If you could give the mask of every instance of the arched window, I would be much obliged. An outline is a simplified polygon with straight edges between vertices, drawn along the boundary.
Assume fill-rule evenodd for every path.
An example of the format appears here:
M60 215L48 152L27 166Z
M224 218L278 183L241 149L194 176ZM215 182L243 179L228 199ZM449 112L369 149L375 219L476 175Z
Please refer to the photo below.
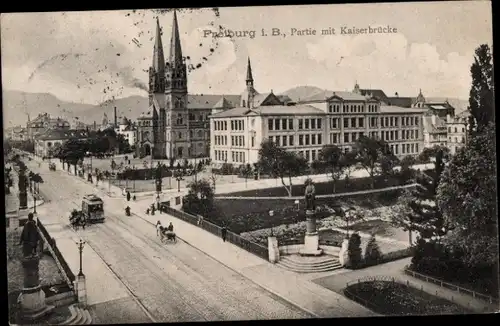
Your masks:
M198 138L202 138L202 131L198 131L197 135L198 133L197 137L198 135Z

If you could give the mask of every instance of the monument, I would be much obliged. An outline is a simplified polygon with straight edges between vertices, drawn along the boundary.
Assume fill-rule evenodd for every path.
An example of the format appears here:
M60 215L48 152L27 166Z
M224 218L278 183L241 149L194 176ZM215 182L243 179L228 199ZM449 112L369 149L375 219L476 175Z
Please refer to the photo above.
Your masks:
M18 180L19 198L19 209L21 210L26 209L28 208L27 193L27 184L28 182L25 173L25 168L22 167L24 166L19 166L19 170L18 174L19 176Z
M300 255L307 256L318 256L322 254L323 250L319 248L319 235L317 229L316 222L315 189L314 185L311 179L306 179L306 187L304 197L306 204L305 210L306 214L306 230L304 246L299 252Z
M17 301L20 307L20 319L26 321L35 321L49 314L55 307L46 305L45 298L45 294L41 288L39 273L39 263L40 259L37 250L40 237L32 213L29 213L28 220L24 226L22 232L20 239L20 244L22 247L23 258L21 260L23 271L24 280L22 292L19 296Z

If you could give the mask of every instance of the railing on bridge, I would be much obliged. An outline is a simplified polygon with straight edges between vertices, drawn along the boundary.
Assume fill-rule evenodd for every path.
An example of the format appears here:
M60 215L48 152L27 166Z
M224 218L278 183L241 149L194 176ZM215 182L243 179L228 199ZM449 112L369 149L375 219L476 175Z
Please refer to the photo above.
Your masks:
M222 229L221 227L203 219L182 211L180 211L163 204L162 209L164 212L182 220L191 224L199 227L215 235L220 237L222 233ZM268 260L268 248L243 238L237 234L227 230L226 236L226 240L231 243L243 249L264 259Z
M73 288L73 283L75 280L75 276L69 267L66 261L59 250L56 243L55 239L51 238L49 234L44 226L40 220L37 220L38 229L40 233L49 247L49 250L53 256L56 261L56 263L61 271L65 277L66 281L71 289Z

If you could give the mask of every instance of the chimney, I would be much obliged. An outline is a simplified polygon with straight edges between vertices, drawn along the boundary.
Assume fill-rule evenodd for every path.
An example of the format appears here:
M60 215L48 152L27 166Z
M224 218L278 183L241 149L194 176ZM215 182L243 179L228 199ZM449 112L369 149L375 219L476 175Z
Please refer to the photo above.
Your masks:
M117 122L117 109L115 105L114 110L114 126L116 127L118 125Z

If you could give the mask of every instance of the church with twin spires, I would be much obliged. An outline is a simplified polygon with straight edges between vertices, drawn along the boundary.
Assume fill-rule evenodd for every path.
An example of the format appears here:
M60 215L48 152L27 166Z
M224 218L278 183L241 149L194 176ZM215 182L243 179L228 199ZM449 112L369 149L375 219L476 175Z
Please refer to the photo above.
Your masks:
M140 115L137 122L137 138L136 147L138 156L148 156L152 154L154 158L173 158L206 157L210 156L210 115L237 107L252 107L272 105L283 105L291 100L285 96L274 95L273 92L262 94L255 90L250 59L247 64L246 85L241 95L188 94L188 77L186 63L182 51L176 12L174 10L168 62L165 59L161 36L161 30L158 17L156 23L156 33L153 54L152 65L149 69L149 105L148 110Z

